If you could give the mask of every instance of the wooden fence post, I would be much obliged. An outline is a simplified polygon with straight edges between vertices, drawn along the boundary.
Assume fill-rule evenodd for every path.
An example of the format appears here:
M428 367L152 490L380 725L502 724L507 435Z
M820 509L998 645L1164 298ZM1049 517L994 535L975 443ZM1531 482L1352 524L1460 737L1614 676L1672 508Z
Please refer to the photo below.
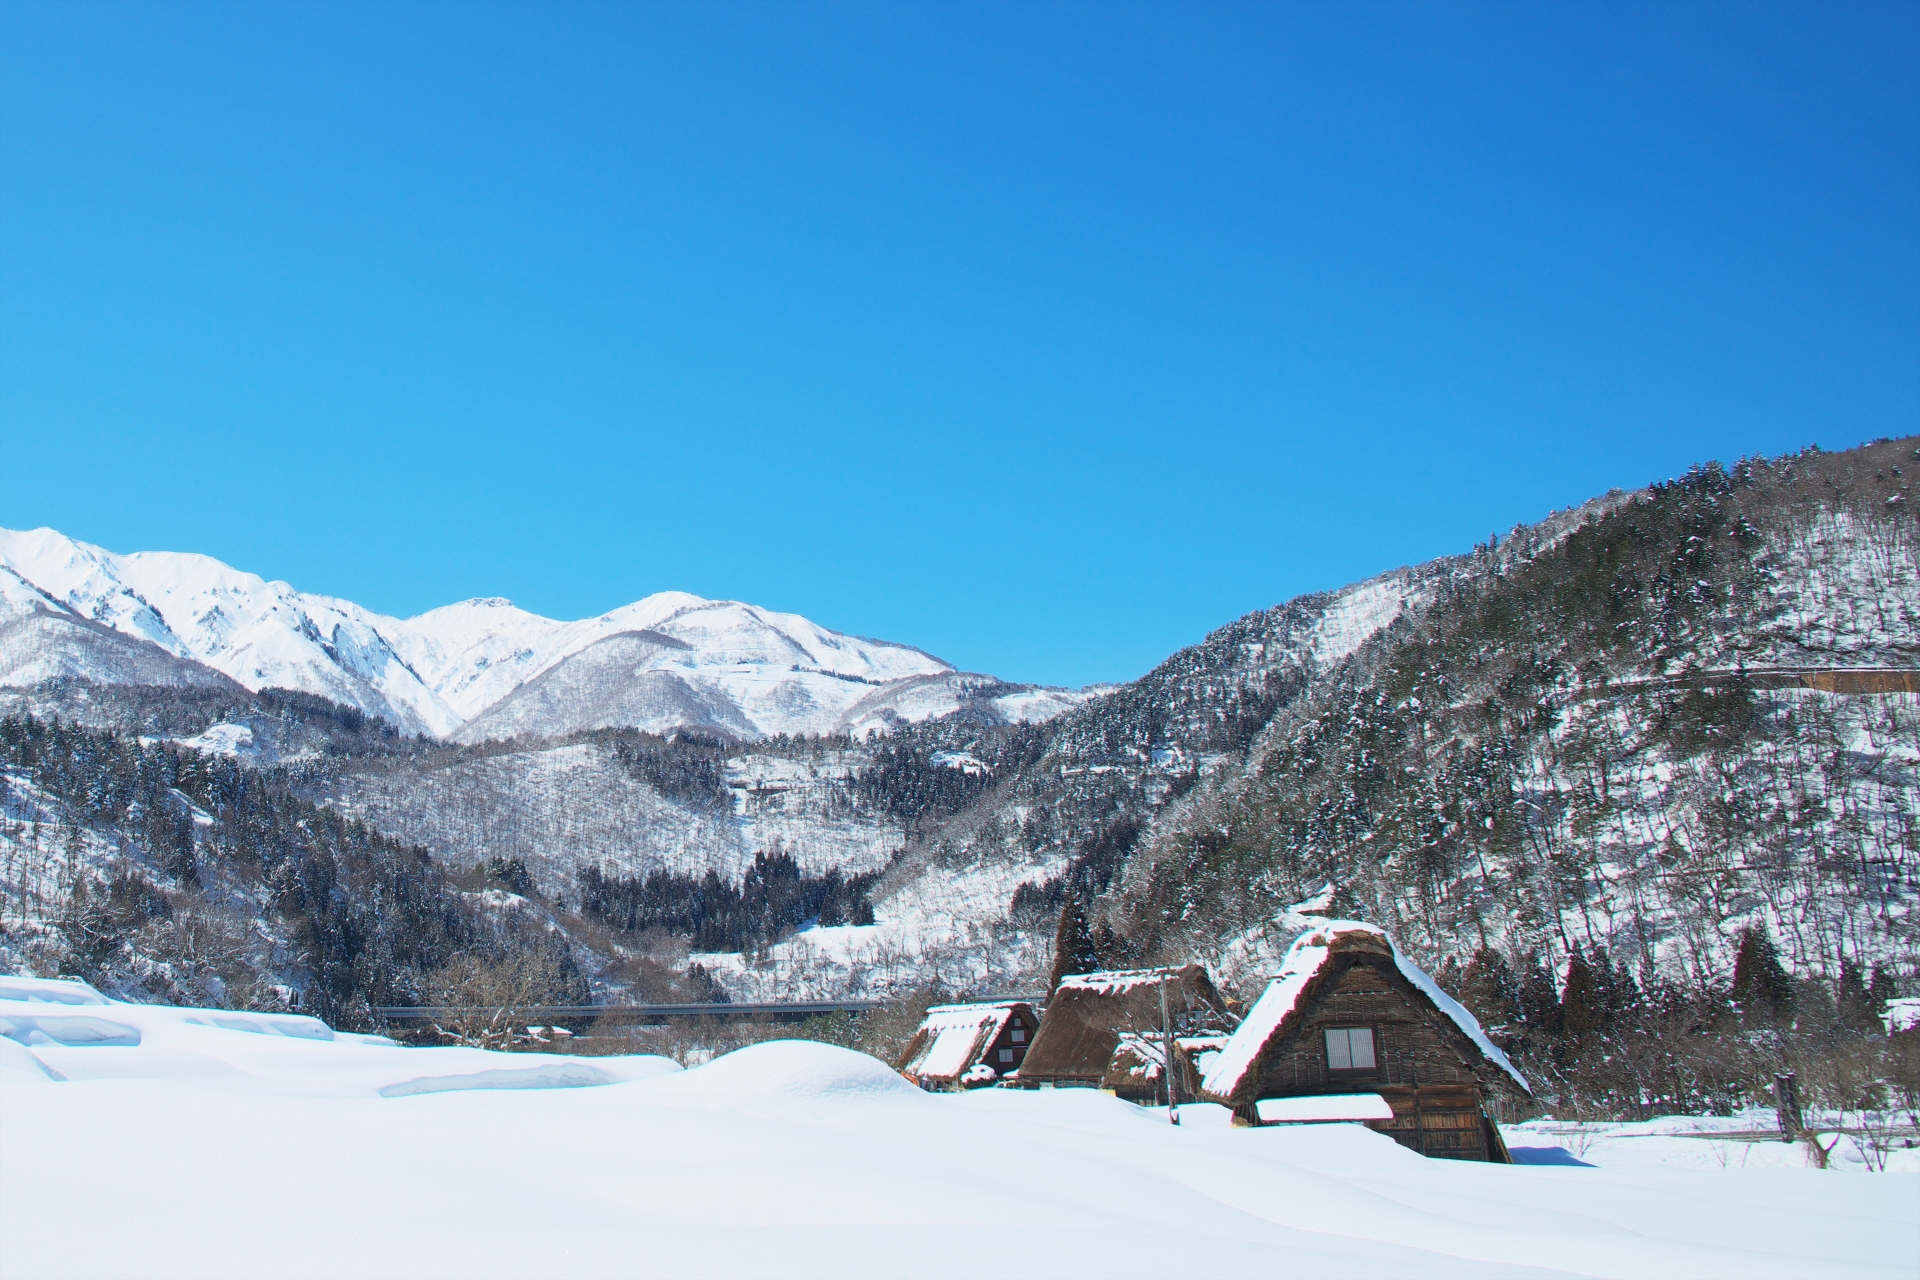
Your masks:
M1805 1126L1797 1089L1796 1073L1786 1072L1775 1075L1774 1089L1777 1115L1783 1141L1790 1142L1799 1136Z

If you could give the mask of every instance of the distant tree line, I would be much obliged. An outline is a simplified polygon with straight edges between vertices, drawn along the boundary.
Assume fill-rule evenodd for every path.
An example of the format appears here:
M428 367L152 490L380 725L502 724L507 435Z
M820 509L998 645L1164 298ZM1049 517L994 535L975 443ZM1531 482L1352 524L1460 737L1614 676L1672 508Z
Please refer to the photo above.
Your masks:
M1774 1074L1793 1071L1811 1104L1839 1111L1920 1109L1920 1032L1889 1037L1879 1013L1897 991L1894 976L1880 967L1843 966L1837 984L1791 976L1766 930L1752 927L1741 934L1731 981L1721 988L1648 973L1639 980L1599 949L1576 949L1557 973L1535 957L1517 965L1490 948L1479 950L1466 965L1448 964L1436 974L1534 1083L1537 1099L1561 1118L1644 1118L1657 1114L1723 1114L1770 1101Z
M688 938L694 951L735 952L773 942L795 930L813 925L868 925L875 920L869 894L879 872L845 875L835 867L817 876L806 875L789 852L760 852L737 886L710 870L698 877L660 869L641 876L618 876L588 866L578 874L581 915L633 933L657 929Z
M694 809L727 810L731 804L725 773L725 748L719 743L684 735L670 740L632 729L605 734L621 766L634 778L666 797Z
M938 721L903 727L872 745L869 764L854 777L853 793L857 804L880 809L899 821L911 836L971 806L1012 769L1038 760L1045 732L1037 725L994 726ZM966 769L936 760L936 754L961 751L979 761L984 768Z

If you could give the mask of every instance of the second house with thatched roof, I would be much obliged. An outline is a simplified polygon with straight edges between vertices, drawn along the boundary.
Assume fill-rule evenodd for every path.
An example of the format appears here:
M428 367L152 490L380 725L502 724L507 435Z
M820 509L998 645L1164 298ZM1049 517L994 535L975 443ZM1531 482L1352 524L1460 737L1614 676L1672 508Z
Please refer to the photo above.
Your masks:
M1484 1033L1475 1018L1406 958L1379 927L1354 921L1329 921L1301 935L1290 947L1281 969L1205 1073L1202 1095L1232 1107L1237 1124L1361 1121L1427 1156L1508 1162L1509 1156L1490 1113L1499 1101L1525 1099L1531 1091L1523 1077Z
M1201 1075L1196 1063L1222 1047L1229 1020L1225 1003L1200 964L1179 967L1107 971L1065 976L1048 1001L1038 1034L1013 1084L1026 1088L1102 1088L1134 1102L1153 1103L1166 1101L1165 1041L1173 1038L1175 1088L1185 1100L1194 1100Z
M927 1090L948 1091L988 1085L1020 1069L1040 1021L1032 1005L1021 1000L944 1005L929 1008L922 1023L904 1049L896 1068Z

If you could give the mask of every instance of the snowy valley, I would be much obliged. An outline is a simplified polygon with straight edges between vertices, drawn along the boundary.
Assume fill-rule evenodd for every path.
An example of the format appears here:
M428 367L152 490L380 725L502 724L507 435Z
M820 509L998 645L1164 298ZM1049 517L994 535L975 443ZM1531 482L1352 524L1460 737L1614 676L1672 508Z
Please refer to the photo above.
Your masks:
M1242 996L1267 975L1309 901L1387 925L1428 968L1481 1001L1483 1020L1558 1063L1562 1043L1538 991L1558 1002L1575 966L1602 971L1626 1015L1712 1022L1736 979L1743 938L1763 935L1808 992L1913 994L1920 881L1920 741L1910 680L1920 665L1920 541L1905 490L1911 440L1707 469L1644 491L1609 494L1470 551L1247 614L1125 686L1071 692L965 675L913 648L857 639L746 605L665 594L581 623L551 623L499 601L471 601L400 622L187 556L110 554L44 531L0 536L10 620L0 634L7 734L0 850L0 957L13 969L74 971L127 996L203 1002L218 990L372 1027L375 1007L440 1001L480 980L455 962L482 942L494 975L556 1000L767 999L1043 992L1061 964L1119 966L1196 958ZM1688 1087L1700 1106L1738 1102L1718 1066Z
M1284 1265L1368 1276L1887 1277L1909 1274L1920 1215L1907 1179L1791 1167L1792 1148L1739 1141L1732 1126L1509 1126L1518 1166L1427 1160L1356 1124L1232 1129L1219 1106L1184 1106L1180 1121L1093 1091L924 1093L864 1053L788 1040L743 1049L686 1070L666 1057L499 1053L470 1048L406 1049L307 1019L109 1002L81 983L0 979L0 1104L10 1156L0 1163L0 1221L11 1273L38 1277L193 1274L206 1277L624 1275L972 1276L990 1244L996 1274L1138 1276L1210 1272L1265 1275ZM352 1228L315 1238L315 1217Z

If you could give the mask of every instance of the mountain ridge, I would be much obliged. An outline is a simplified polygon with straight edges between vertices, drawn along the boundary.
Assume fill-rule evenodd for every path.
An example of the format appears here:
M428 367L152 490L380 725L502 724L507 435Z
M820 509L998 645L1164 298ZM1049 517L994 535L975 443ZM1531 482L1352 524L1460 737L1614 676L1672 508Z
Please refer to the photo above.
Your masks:
M592 618L564 621L541 617L496 596L454 602L405 619L375 613L347 600L303 592L194 553L144 552L118 554L45 528L28 531L0 530L0 612L17 617L41 608L90 621L226 676L251 691L273 686L312 693L384 718L408 733L482 741L488 730L472 727L530 684L572 663L569 680L579 687L607 652L575 662L613 636L650 633L686 646L675 660L656 653L657 684L682 686L686 696L658 699L649 715L622 724L655 731L694 727L746 738L775 733L859 731L956 709L963 699L957 685L944 697L926 697L925 677L979 679L916 647L838 633L798 615L675 591L659 592ZM551 735L604 726L580 704L544 717L529 712L524 698L508 714L513 734ZM65 658L12 666L115 681L121 667L74 634ZM896 688L912 707L834 691L833 681ZM1046 714L1073 703L1074 691L1047 690L1018 704L1026 714ZM41 651L66 632L38 636Z
M594 720L611 697L712 698L702 670L672 665L738 602L695 609L681 637L605 636L524 688L521 701L574 682L525 722L476 718L468 741L409 738L318 699L53 681L0 698L8 716L61 717L211 759L241 759L253 777L430 855L435 864L537 902L599 999L641 998L660 972L717 984L736 999L1031 989L1062 957L1111 967L1198 957L1242 995L1255 988L1313 904L1387 927L1436 974L1497 954L1516 973L1602 958L1641 985L1724 990L1742 938L1770 932L1791 972L1829 981L1873 967L1920 990L1920 727L1910 692L1743 678L1745 670L1920 666L1920 539L1903 474L1920 456L1909 440L1706 467L1638 491L1610 493L1462 552L1245 614L1166 658L1143 677L1047 715L1008 713L1033 695L946 668L875 685L813 673L838 718L832 733L738 732L705 711L669 717L692 733L651 734ZM70 817L60 796L92 793L26 755L8 773L10 828L0 825L0 874L29 873L0 901L57 903L77 856L106 876L125 856L186 898L195 892L137 828ZM749 918L701 912L774 866L795 892ZM786 648L703 672L807 693ZM838 877L862 896L836 925L806 912L807 894ZM59 950L57 909L32 907L12 948ZM508 626L492 652L515 651Z

